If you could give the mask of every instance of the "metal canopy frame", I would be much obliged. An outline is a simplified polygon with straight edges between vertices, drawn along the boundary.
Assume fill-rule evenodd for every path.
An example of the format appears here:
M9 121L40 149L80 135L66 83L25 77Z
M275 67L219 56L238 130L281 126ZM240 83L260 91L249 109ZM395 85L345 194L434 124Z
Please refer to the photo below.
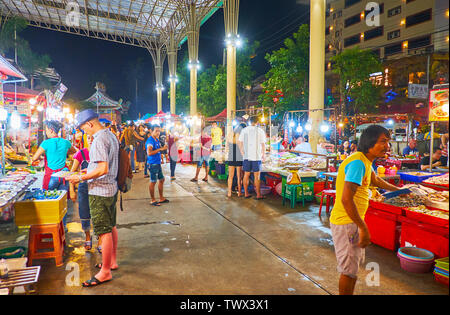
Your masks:
M26 19L31 26L104 40L140 47L152 50L155 42L165 46L168 42L171 34L175 33L179 46L185 41L188 27L188 14L190 5L195 3L196 13L203 23L222 6L223 1L219 0L0 0L0 14L5 18L12 16L20 16ZM78 26L71 26L66 23L67 14L74 3L78 5Z

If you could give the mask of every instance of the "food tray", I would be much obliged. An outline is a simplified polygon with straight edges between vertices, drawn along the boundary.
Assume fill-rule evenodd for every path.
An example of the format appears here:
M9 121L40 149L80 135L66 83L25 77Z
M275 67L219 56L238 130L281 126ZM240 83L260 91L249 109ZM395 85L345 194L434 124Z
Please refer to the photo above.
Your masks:
M444 219L425 214L409 210L405 208L404 210L405 212L405 216L408 218L421 222L444 227L449 227L449 220Z
M436 189L434 190L442 191L449 190L449 185L442 185L426 182L428 181L423 181L421 184L426 187Z
M439 173L437 174L429 173L429 175L419 176L412 175L409 173L398 172L397 174L400 175L400 179L406 181L420 183L427 179L431 177L443 175L444 174ZM426 172L420 172L423 173L428 173Z
M378 202L370 200L369 202L369 206L375 209L376 209L388 212L399 215L404 215L404 208L391 205L380 202Z

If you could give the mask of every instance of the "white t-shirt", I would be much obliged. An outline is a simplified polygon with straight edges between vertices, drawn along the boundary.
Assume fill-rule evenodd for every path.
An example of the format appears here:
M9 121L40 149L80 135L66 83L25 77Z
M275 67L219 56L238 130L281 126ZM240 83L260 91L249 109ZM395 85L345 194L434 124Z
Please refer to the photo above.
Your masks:
M312 149L310 143L306 142L302 142L301 144L297 144L295 148L294 147L294 151L298 151L303 152L312 153ZM312 155L304 154L299 154L299 156L306 157L313 157Z
M248 126L242 130L239 137L239 141L243 143L244 153L244 160L255 161L261 161L263 153L262 150L262 146L266 141L266 135L264 131L260 128L256 126Z

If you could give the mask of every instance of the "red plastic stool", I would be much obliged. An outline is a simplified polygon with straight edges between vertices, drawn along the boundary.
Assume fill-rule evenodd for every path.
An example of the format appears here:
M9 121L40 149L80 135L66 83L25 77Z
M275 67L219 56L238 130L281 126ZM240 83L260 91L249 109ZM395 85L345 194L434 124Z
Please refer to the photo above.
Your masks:
M56 224L34 225L30 226L28 245L28 266L32 266L32 261L35 259L41 259L54 258L57 267L62 266L63 264L63 256L65 241L65 234L62 222ZM50 237L53 241L42 241L45 239L49 239ZM49 251L43 251L41 250L53 249Z
M324 197L326 197L326 212L328 215L330 207L330 202L332 198L334 200L336 196L336 190L323 190L321 196L321 200L319 210L319 216L321 216L321 211Z

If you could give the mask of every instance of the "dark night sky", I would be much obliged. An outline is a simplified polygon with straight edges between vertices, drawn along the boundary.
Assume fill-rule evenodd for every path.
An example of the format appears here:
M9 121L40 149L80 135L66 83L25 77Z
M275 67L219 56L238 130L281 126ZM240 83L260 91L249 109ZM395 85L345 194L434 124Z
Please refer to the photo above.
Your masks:
M41 54L48 54L52 60L51 66L62 76L62 81L68 88L65 98L85 99L94 93L94 86L96 81L105 82L108 94L116 100L120 98L131 101L130 116L137 119L138 114L152 113L156 111L156 98L153 62L151 57L146 49L69 34L29 27L21 35L30 42L32 49ZM265 54L282 46L283 39L292 35L302 23L309 23L309 7L298 4L299 0L240 0L239 34L250 41L257 40L261 42L261 47L256 58L252 60L252 66L258 75L264 74L269 69L267 63L264 59ZM199 59L203 68L222 63L224 44L224 23L223 10L219 10L200 28L200 36ZM128 64L143 57L145 70L145 78L139 82L138 105L135 104L135 91L134 82L129 82L125 74ZM167 97L168 87L166 81L168 75L167 62L166 58L164 81L166 88L163 98L163 110L167 110L169 106L169 101ZM179 52L178 59L180 61L187 48L187 41Z

